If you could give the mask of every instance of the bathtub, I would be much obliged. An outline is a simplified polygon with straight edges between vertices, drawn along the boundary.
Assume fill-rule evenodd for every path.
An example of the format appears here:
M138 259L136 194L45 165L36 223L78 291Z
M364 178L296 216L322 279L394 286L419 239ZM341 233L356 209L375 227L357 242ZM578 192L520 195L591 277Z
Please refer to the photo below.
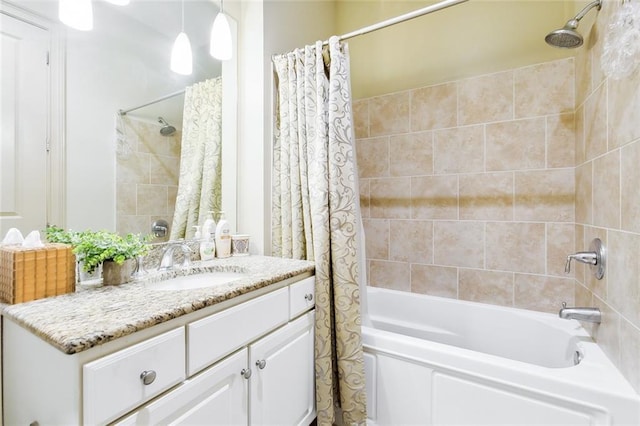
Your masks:
M368 425L624 425L640 425L640 398L577 321L560 319L555 315L369 287L366 294L368 313L363 330L368 420Z

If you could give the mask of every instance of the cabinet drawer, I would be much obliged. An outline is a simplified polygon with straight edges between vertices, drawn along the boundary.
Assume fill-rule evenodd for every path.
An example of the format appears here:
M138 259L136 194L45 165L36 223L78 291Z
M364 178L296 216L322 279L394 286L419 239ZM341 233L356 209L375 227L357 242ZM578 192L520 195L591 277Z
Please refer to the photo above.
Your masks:
M288 288L282 288L239 305L187 325L187 371L190 376L262 335L287 322L288 318Z
M83 388L84 424L102 424L117 418L128 411L185 379L185 335L184 326L171 331L84 365L83 370ZM142 372L148 372L146 380L150 383L144 384L142 376ZM155 372L155 379L151 379Z
M315 277L308 277L290 286L290 298L289 302L290 306L290 319L292 319L304 312L314 307L315 303Z

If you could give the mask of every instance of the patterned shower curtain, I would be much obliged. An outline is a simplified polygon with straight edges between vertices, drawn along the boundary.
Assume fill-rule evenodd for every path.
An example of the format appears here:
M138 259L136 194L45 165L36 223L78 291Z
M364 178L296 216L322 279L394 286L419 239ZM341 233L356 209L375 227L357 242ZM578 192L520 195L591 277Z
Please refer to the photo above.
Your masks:
M187 88L185 94L181 150L180 171L174 216L170 236L171 240L182 238L193 238L195 230L192 226L204 224L208 211L221 211L221 163L222 141L222 78L218 77L192 85Z
M337 37L332 37L325 48L321 42L273 58L278 92L276 126L273 156L274 170L272 241L274 256L315 260L316 295L315 353L316 361L316 400L319 426L331 425L336 419L335 406L339 407L345 424L366 424L366 400L361 331L359 277L360 223L351 103L348 46L340 43Z

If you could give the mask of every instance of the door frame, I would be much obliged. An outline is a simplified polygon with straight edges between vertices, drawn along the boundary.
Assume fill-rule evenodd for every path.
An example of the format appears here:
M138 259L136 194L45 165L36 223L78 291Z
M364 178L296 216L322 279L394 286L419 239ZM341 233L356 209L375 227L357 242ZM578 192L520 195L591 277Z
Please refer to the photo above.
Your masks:
M66 228L66 102L66 53L65 30L60 23L54 22L35 13L4 0L0 0L0 13L47 31L49 35L49 92L47 96L47 144L48 148L46 178L46 190L47 194L46 205L46 217L47 225L52 224Z

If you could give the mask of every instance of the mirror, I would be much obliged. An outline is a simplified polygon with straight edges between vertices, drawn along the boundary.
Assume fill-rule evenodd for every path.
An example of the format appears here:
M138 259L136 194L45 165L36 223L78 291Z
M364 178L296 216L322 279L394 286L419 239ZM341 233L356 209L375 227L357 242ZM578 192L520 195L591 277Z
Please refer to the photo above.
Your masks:
M223 164L223 206L233 230L235 226L235 91L236 25L230 18L234 48L233 59L222 63L209 55L209 40L212 23L218 11L218 5L210 0L189 0L184 2L184 30L189 36L193 53L193 75L180 76L169 69L172 46L181 28L181 2L174 0L134 0L129 5L119 6L103 1L93 1L94 26L92 31L79 31L66 27L57 20L57 1L21 1L19 7L49 20L52 37L50 85L53 92L51 109L65 112L51 119L52 134L59 127L59 142L52 146L60 150L50 167L53 173L52 181L62 180L62 195L54 193L49 208L58 208L63 213L53 212L47 219L52 223L60 225L59 218L64 218L64 227L72 229L102 229L149 234L154 221L164 218L170 225L177 184L184 95L168 96L184 90L187 86L223 75L223 108L232 112L223 114ZM165 136L159 131L168 125L177 128L173 134ZM128 129L124 143L116 129L122 130L123 121ZM123 119L117 111L133 109ZM129 167L122 168L122 159ZM159 123L160 116L167 124Z

